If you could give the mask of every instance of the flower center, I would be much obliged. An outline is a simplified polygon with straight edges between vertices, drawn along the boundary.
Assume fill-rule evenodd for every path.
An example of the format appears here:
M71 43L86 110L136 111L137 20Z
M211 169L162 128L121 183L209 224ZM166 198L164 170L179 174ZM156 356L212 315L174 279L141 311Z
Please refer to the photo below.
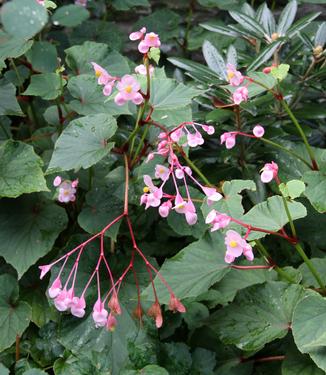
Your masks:
M133 86L129 85L125 88L125 92L130 93L132 92L132 87Z
M229 80L233 78L235 75L235 73L231 71L228 71L227 76Z
M237 241L232 240L229 242L229 246L233 248L237 247L238 245Z
M148 193L150 191L149 187L145 186L143 189L144 194L145 193Z
M97 70L95 71L95 75L97 78L101 76L102 75L101 71Z
M175 208L179 209L183 209L185 207L186 203L184 202L181 203L175 206Z

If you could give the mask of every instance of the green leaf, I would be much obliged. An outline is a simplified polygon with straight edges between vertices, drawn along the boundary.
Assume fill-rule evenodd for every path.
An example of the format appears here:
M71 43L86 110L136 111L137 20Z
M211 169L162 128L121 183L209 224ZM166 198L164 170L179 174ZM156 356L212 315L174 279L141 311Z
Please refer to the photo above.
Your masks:
M276 79L279 81L281 81L285 79L288 73L290 66L287 64L280 64L280 65L276 67L272 67L270 74Z
M220 80L219 76L217 74L207 67L201 64L184 58L176 57L171 57L167 59L173 64L179 68L191 73L198 74L204 82L213 83L217 84Z
M279 186L280 191L281 191L283 196L287 198L288 196L292 199L294 199L300 197L301 195L305 190L305 185L302 181L298 180L292 180L286 183L281 183Z
M244 215L241 219L244 222L254 227L258 227L267 230L275 232L279 231L282 228L288 223L288 219L283 203L281 196L274 196L269 198L264 202L260 203L255 206ZM307 216L307 211L304 205L298 202L292 201L288 201L288 206L292 219L295 220ZM266 233L252 231L249 235L249 240L258 239L266 236Z
M0 352L12 345L15 341L17 335L22 335L22 334L28 326L31 318L31 307L25 302L21 302L18 298L18 284L15 278L8 274L0 275Z
M243 2L244 4L244 0L198 0L199 4L205 7L218 7L219 9L226 10L238 9Z
M258 23L262 25L264 29L268 36L271 36L275 31L275 20L273 14L266 4L267 3L263 3L258 9L257 12L257 16L256 16Z
M297 4L296 0L291 0L283 10L279 18L277 29L277 33L281 36L284 36L292 24L295 18L297 10Z
M148 55L150 59L154 60L156 64L158 64L160 59L160 49L158 48L152 47L150 50Z
M216 233L213 237L213 239L208 236L190 244L173 257L164 261L159 273L166 279L177 297L180 299L191 297L195 297L204 292L212 285L221 279L228 271L229 267L224 261L224 239L222 233ZM168 291L164 285L163 286L158 276L154 281L158 297L161 303L167 304L170 296ZM151 285L143 292L149 301L153 299Z
M91 62L96 62L104 68L113 76L121 76L130 72L130 69L128 64L128 60L116 51L109 52L109 48L107 44L89 41L85 41L82 45L75 45L65 50L67 65L78 74L87 73L95 74Z
M76 170L82 168L86 169L97 163L107 155L113 147L113 143L106 142L115 134L117 127L116 120L111 116L106 114L88 115L87 116L71 121L61 134L56 143L55 147L47 172L48 174L61 171L65 171L73 169Z
M16 38L29 39L36 35L45 25L47 23L48 17L46 9L36 1L26 0L12 0L14 1L7 2L2 6L1 13L1 21L5 31Z
M318 289L319 285L309 269L306 264L307 263L302 263L298 269L301 272L302 276L302 284L306 287L314 287ZM319 274L324 284L326 285L326 258L310 258L311 262Z
M138 374L147 375L169 375L169 373L163 368L159 366L155 365L148 365L146 366L140 370L125 370L120 373L120 375L140 375Z
M315 19L320 15L320 11L319 13L313 13L306 16L300 19L292 25L290 29L287 32L287 37L291 39L292 38L297 35L300 31L309 25Z
M121 11L125 11L135 7L141 6L142 7L149 7L150 5L151 4L147 1L149 0L112 0L112 6L117 10Z
M313 361L324 371L326 371L326 299L317 294L309 295L298 303L294 312L292 326L292 331L295 343L300 351L301 353L309 354Z
M1 62L4 62L5 59L10 58L16 58L22 55L28 51L31 47L33 44L33 40L26 41L25 39L12 36L0 30L0 71L1 69Z
M48 191L41 167L42 167L43 163L40 157L35 154L33 147L22 142L9 140L0 145L0 197L8 197L15 198L24 193L29 193L43 191Z
M95 76L85 75L80 75L70 79L67 87L70 93L76 100L72 100L69 104L70 108L81 115L95 115L99 113L106 113L111 115L130 114L127 103L123 106L117 106L114 101L114 94L107 99L107 97L103 95L102 86L98 85L97 80Z
M0 364L0 375L9 375L9 369L2 364L1 362Z
M42 370L38 369L33 368L35 369L30 369L24 372L23 375L47 375L47 373Z
M263 49L257 57L251 62L247 68L247 71L250 71L258 69L261 65L268 61L281 44L283 42L280 40L276 40Z
M214 24L214 25L206 23L202 24L199 25L202 27L210 31L214 32L231 37L238 37L239 35L239 33L233 30L228 27L221 26L217 25Z
M227 64L231 64L237 67L237 52L235 46L231 44L228 48L227 52L227 56L226 60Z
M100 373L95 366L92 365L91 361L86 358L80 358L71 354L68 358L60 358L55 361L53 367L56 375L90 375L88 374L96 375L100 375Z
M223 58L216 48L210 42L206 40L203 45L202 49L205 60L210 69L216 73L221 79L226 80L227 80L226 70L226 66Z
M1 79L3 80L0 80L0 116L7 115L20 116L24 116L24 115L16 99L16 90L15 86L11 83L8 83L5 79Z
M315 36L314 41L314 45L315 47L319 46L323 47L325 45L326 41L326 22L322 22L318 28L318 29Z
M276 339L280 339L287 335L292 318L294 308L298 301L303 297L304 289L297 285L291 285L281 282L267 282L266 284L253 286L240 291L232 304L212 314L208 322L209 327L216 332L222 341L226 344L232 344L245 351L257 351L261 349L268 343Z
M325 372L318 368L314 363L309 357L308 355L304 355L299 352L296 348L290 348L290 350L286 352L285 360L282 363L282 375L324 375Z
M85 7L77 5L71 4L69 5L61 6L55 11L52 17L52 21L54 25L59 26L73 27L77 26L87 19L88 19L90 15L88 11Z
M52 100L58 97L61 93L61 85L60 81L62 80L62 86L66 85L66 81L61 78L59 74L53 73L44 73L32 75L30 84L24 92L22 93L23 95L38 96L42 97L42 99L47 100Z
M52 202L43 200L39 195L35 194L30 196L24 196L14 200L8 199L2 199L0 205L0 255L17 270L19 278L26 272L28 268L36 262L40 258L50 251L57 237L66 226L67 222L67 216L64 209Z
M44 73L49 73L55 71L58 65L57 57L57 53L56 49L54 45L48 42L34 42L33 47L27 52L26 56L28 60L32 65L34 70Z
M265 31L257 21L249 15L236 11L232 11L228 13L230 14L230 16L240 24L243 28L247 30L254 35L258 37L264 37L264 35L266 35Z
M309 200L312 205L318 212L322 213L326 212L326 174L322 172L316 171L309 171L304 173L303 180L306 184L306 188L305 195Z
M86 204L84 204L83 209L78 217L78 224L86 231L93 234L97 233L123 212L123 203L121 200L114 196L114 192L119 189L119 185L116 184L110 181L112 185L108 188L99 188L97 187L87 193L86 198ZM121 220L104 233L115 240L116 240L121 222ZM124 182L120 181L120 186Z

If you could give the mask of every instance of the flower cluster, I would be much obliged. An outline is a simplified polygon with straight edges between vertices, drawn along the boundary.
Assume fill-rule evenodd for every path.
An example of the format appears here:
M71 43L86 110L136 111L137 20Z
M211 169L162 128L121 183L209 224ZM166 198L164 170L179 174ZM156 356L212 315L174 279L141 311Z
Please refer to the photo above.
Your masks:
M77 199L75 195L77 190L76 191L78 184L78 179L77 179L73 181L67 180L62 180L61 176L56 176L53 182L53 186L57 188L58 196L58 201L62 203L66 203L73 202Z
M253 129L253 135L246 133L245 133L238 131L227 132L223 133L220 137L220 143L224 145L224 142L227 149L231 149L235 146L236 142L236 135L240 135L251 138L262 138L265 132L264 128L260 125L256 125Z
M189 225L194 225L197 221L197 217L196 208L190 195L187 179L199 187L206 196L208 204L220 200L222 196L215 188L204 186L192 175L192 170L187 166L181 164L175 152L175 148L181 148L178 143L180 143L184 146L195 147L204 143L204 140L199 130L200 128L205 132L210 135L214 133L214 127L191 122L181 124L170 132L163 132L159 134L160 141L157 147L157 151L149 154L148 160L153 159L155 155L160 155L168 159L168 167L157 163L155 170L155 178L161 180L160 186L155 186L150 175L144 175L144 194L141 196L140 203L145 205L145 209L152 207L159 207L158 210L161 217L167 217L171 210L184 215L186 220ZM175 189L175 194L169 194L163 190L165 186L170 179L171 179ZM183 197L178 186L178 181L182 181L186 192L186 197ZM193 131L188 130L189 126Z
M81 318L85 315L86 302L85 297L88 289L95 278L97 285L97 298L93 306L92 317L96 328L106 326L108 330L113 331L117 325L117 321L116 317L122 314L122 310L118 296L120 288L124 279L130 270L133 270L135 280L137 289L138 301L137 307L134 314L141 320L143 313L139 298L140 294L138 282L134 265L135 251L138 253L145 263L150 280L152 281L152 271L154 271L170 293L169 309L174 312L183 312L187 311L180 301L174 294L171 288L163 277L146 258L137 245L131 223L126 212L116 218L101 231L92 237L50 264L39 266L41 272L40 276L41 280L57 263L62 263L61 266L48 290L48 294L57 310L61 312L65 311L70 313L76 317ZM133 250L129 264L117 280L116 282L114 277L104 250L104 236L106 231L114 224L123 218L126 217L133 245ZM100 248L98 260L94 269L79 295L76 295L76 287L79 264L82 255L87 245L100 236ZM153 281L152 286L155 298L155 301L147 313L149 317L153 317L158 328L162 326L163 320L161 309ZM109 289L103 296L100 280L100 274L101 268L104 269L111 284ZM71 257L75 257L72 267L67 273L67 277L62 276L68 261Z
M236 67L232 64L227 64L227 78L230 85L234 87L239 87L233 92L232 96L232 100L234 104L238 105L242 102L248 100L248 92L247 85L245 86L239 86L244 82L245 78L240 71L236 70Z
M93 67L95 71L95 74L98 79L98 84L103 86L103 94L106 96L110 96L114 87L115 83L118 91L117 95L115 97L115 103L120 106L124 104L128 101L132 101L134 104L138 105L142 103L144 99L140 92L140 84L133 76L129 75L125 75L121 78L112 76L102 67L98 63L92 62Z
M138 49L140 53L145 54L153 47L158 49L161 45L161 43L158 35L153 32L147 33L145 32L147 31L145 27L144 27L139 30L140 31L132 32L129 36L130 40L135 41L140 41L139 46L138 44Z

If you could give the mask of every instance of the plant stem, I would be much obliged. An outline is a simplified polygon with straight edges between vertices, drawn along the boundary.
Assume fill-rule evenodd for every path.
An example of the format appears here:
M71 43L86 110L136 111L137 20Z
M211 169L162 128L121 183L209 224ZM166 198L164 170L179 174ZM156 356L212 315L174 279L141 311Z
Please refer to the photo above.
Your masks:
M318 272L311 261L308 257L303 249L299 243L298 243L294 245L297 251L302 258L312 274L315 278L323 292L325 292L326 290L325 286Z
M12 65L18 80L19 84L19 90L18 88L19 95L23 90L23 81L21 76L18 70L13 58L10 59L11 65Z
M259 253L264 257L271 261L271 262L274 266L275 271L282 277L286 279L291 283L295 283L295 280L292 279L291 276L286 273L283 269L276 265L268 251L263 245L260 240L255 240L256 245Z
M285 208L286 214L288 218L291 229L292 234L295 239L297 238L297 234L296 231L291 214L288 206L286 198L283 195L281 191L281 194L284 207Z
M268 139L262 137L260 140L276 148L280 149L285 152L301 161L310 168L311 168L311 165L306 160L296 153L279 144Z
M312 163L311 168L314 170L319 170L314 154L309 144L305 134L302 128L294 115L292 111L284 99L283 99L279 101L289 116L296 127L304 143Z
M131 164L134 164L135 160L136 162L137 157L139 154L141 150L142 146L144 143L146 137L149 130L149 124L147 124L143 133L140 141L135 152L133 159Z
M20 357L20 337L18 334L16 337L16 342L15 347L16 349L15 354L15 358L16 362L19 361Z

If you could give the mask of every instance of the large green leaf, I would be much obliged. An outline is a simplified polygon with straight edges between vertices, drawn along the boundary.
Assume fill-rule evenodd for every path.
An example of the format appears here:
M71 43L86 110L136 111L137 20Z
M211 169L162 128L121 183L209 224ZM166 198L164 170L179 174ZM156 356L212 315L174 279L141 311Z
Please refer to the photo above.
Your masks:
M149 0L113 0L112 2L112 6L116 9L120 11L125 11L130 9L131 8L140 6L145 7L149 7L150 5L148 1Z
M227 77L226 66L223 58L216 48L210 42L206 40L204 43L202 48L204 57L209 68L218 75L221 79L226 80L227 80Z
M0 275L0 352L12 345L15 341L17 335L22 335L22 334L28 326L31 318L31 307L25 302L23 302L18 299L18 284L16 280L13 276L6 274Z
M59 74L53 73L43 73L39 74L32 75L30 84L27 88L23 93L23 95L39 96L46 100L52 100L58 97L61 93L61 86L64 86L67 82L61 78Z
M269 198L264 202L260 203L255 206L243 216L241 220L250 225L254 227L258 227L270 231L277 232L289 222L283 203L281 196L274 196ZM305 217L307 215L307 211L304 205L298 202L292 201L288 201L288 206L292 219L294 220ZM257 239L266 236L266 233L258 232L251 232L249 235L249 240Z
M252 71L258 69L260 66L268 61L281 44L283 42L280 40L276 40L264 48L256 58L251 62L247 68L248 71Z
M98 85L95 75L90 75L83 74L71 78L67 86L70 93L76 100L72 100L69 104L70 108L81 115L88 115L102 113L107 113L111 115L130 114L127 104L121 106L117 106L114 101L114 94L109 97L109 99L103 95L102 86Z
M302 284L306 287L314 287L318 289L319 285L309 269L306 264L307 263L302 263L299 268L298 268L302 275ZM325 286L326 284L326 258L311 258L311 262L319 274Z
M8 83L5 79L1 79L3 80L0 80L0 116L7 115L20 116L24 116L24 115L16 99L16 90L15 86L11 83Z
M197 241L190 244L173 257L165 261L160 269L160 273L167 281L178 298L182 299L190 297L195 297L204 292L212 285L221 279L228 271L229 267L224 260L224 239L222 233L215 233L211 237L207 236ZM169 292L161 282L157 275L154 281L158 297L161 303L168 303L169 299ZM144 296L151 300L153 298L151 285L144 292Z
M308 198L312 205L318 212L322 213L326 212L326 174L322 172L311 171L305 172L303 176L303 181L307 184L306 189L304 195Z
M291 0L283 10L278 21L277 32L280 36L284 36L287 31L290 27L293 22L294 21L297 10L297 1L295 0Z
M44 27L48 19L47 11L46 11L45 7L37 3L37 1L25 0L12 0L14 1L7 2L2 6L1 13L1 21L5 31L15 37L26 39L32 38L36 34Z
M21 197L15 200L7 199L2 199L0 205L0 255L17 270L19 277L21 277L27 269L39 259L50 251L56 239L62 230L66 227L67 221L67 216L64 209L50 201L44 200L38 195L34 195Z
M24 193L47 191L48 189L43 175L42 168L43 163L41 158L35 154L33 147L21 142L10 140L8 140L0 145L0 197L9 197L14 198Z
M26 55L27 58L32 65L34 70L44 73L54 72L58 65L57 53L56 48L53 43L45 42L34 42L32 47Z
M15 58L21 56L29 50L33 44L33 40L26 41L25 39L12 36L0 30L0 71L3 64L4 66L4 60L8 58Z
M247 351L258 351L268 343L278 338L282 338L289 332L293 311L297 303L302 297L304 292L303 288L297 285L291 285L281 282L267 282L266 284L250 287L239 292L232 304L212 314L208 322L209 327L215 331L223 342L227 344L234 344L240 349Z
M69 27L73 27L77 26L87 19L89 16L89 12L84 7L72 4L68 5L67 5L57 8L55 12L52 17L52 21L54 25L64 26Z
M317 294L308 296L298 303L294 312L292 326L293 337L298 348L302 353L309 354L315 363L324 371L326 371L326 299Z
M94 74L94 70L90 62L96 62L105 68L113 76L121 76L130 72L130 69L128 64L128 60L116 51L109 52L109 48L107 44L89 41L85 41L82 45L75 45L65 50L67 65L77 73L79 74L84 73L90 73Z
M77 170L81 168L87 169L105 157L113 147L113 143L106 142L115 134L117 127L116 121L112 116L105 114L98 114L83 117L70 122L56 142L54 151L48 168L47 173L52 173L60 171L65 171L73 169Z

